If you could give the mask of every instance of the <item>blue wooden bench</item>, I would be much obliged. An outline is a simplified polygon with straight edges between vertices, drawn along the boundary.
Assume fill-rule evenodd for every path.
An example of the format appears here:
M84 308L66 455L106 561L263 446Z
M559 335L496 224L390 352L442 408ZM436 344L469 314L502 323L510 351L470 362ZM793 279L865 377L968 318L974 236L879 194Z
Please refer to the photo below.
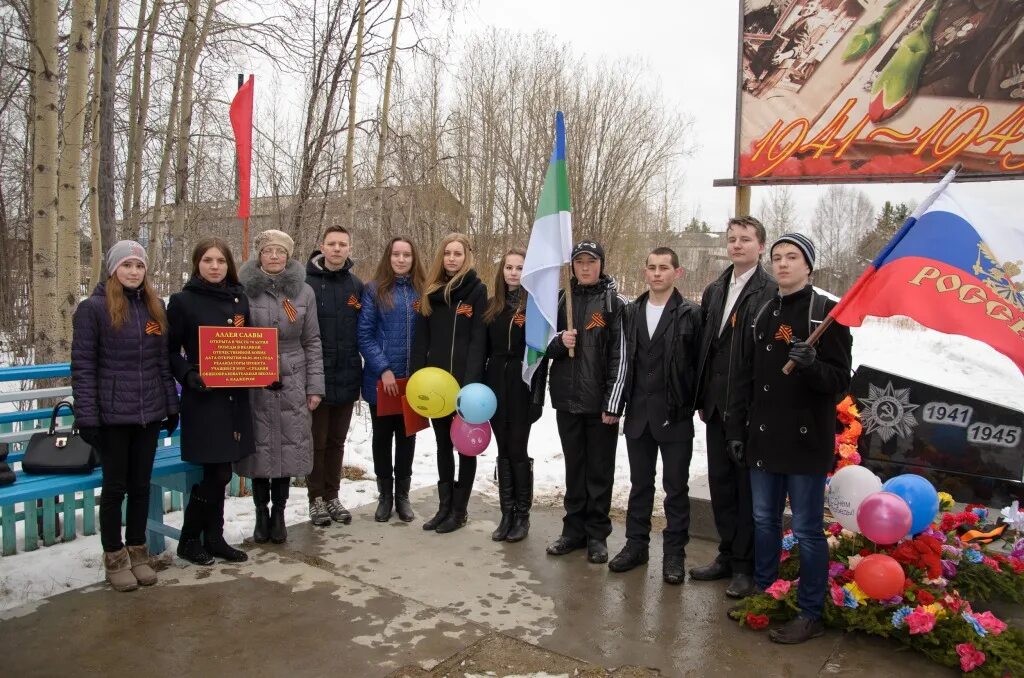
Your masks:
M19 463L24 455L23 446L31 434L48 426L52 409L32 410L0 413L0 441L16 445L7 458L16 473L16 483L0 488L0 531L3 555L13 555L17 549L16 530L18 521L24 521L24 550L35 550L38 546L41 517L43 543L48 546L57 542L56 516L63 516L62 538L66 542L76 537L76 512L82 510L83 535L95 534L96 490L102 483L102 472L100 468L88 475L31 475L21 472ZM179 538L180 531L164 524L164 495L170 491L170 510L180 509L187 502L190 489L202 476L202 468L182 461L176 436L168 440L163 433L153 469L148 526L148 545L155 555L165 550L164 537ZM0 368L0 381L26 381L70 376L70 363ZM4 393L5 402L66 397L70 394L70 386ZM71 426L70 417L61 417L60 426ZM18 512L16 504L23 504L23 509ZM20 431L9 430L19 424Z

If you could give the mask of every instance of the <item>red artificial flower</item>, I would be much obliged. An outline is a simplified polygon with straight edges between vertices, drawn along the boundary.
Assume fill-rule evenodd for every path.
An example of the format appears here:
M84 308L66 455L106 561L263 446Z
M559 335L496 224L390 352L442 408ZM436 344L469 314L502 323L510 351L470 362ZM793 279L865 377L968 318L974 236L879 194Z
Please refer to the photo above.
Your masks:
M768 626L769 622L768 616L764 614L755 615L755 614L748 612L745 619L747 626L755 630L760 630Z
M984 555L982 562L997 572L1002 572L999 562L992 558Z
M841 524L837 522L833 522L828 525L827 530L831 535L835 536L839 536L842 530Z
M939 524L939 530L943 532L950 532L955 530L959 524L954 514L948 513L944 513Z
M1009 560L1009 564L1010 564L1015 574L1019 574L1024 573L1024 560L1017 558L1011 557Z
M972 643L962 643L955 646L960 659L961 669L965 672L970 672L984 664L986 660L986 655L975 647Z
M986 611L974 615L976 619L984 629L993 635L997 636L1007 629L1007 624L996 617L990 611Z
M935 598L929 591L922 589L916 593L916 598L919 603L926 606L931 604L935 602Z

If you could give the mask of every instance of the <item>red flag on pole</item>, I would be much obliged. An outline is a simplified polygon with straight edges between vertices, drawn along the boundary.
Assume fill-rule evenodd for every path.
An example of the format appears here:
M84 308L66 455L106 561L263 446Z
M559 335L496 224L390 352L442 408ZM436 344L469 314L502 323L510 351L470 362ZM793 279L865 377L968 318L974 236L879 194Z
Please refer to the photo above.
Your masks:
M249 79L238 90L230 106L230 118L235 138L237 155L239 178L239 192L240 196L237 216L242 219L247 219L250 215L250 178L252 147L252 127L254 76L250 75Z

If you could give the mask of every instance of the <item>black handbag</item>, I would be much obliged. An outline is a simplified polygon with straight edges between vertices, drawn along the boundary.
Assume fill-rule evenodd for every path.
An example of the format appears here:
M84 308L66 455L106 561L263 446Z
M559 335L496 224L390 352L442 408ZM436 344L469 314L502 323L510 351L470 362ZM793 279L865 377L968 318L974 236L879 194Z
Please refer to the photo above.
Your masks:
M22 470L28 474L90 474L100 463L99 451L80 437L77 427L73 427L70 431L56 431L56 422L59 410L66 406L73 413L72 404L67 401L62 401L54 407L48 431L36 433L30 439L22 463Z

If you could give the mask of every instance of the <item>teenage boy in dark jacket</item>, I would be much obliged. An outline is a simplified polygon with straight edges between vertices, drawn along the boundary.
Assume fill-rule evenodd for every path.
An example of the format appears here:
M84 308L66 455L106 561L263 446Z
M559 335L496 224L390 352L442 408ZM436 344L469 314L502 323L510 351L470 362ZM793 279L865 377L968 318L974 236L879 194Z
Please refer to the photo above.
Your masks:
M343 505L339 497L344 447L355 403L358 399L362 376L362 364L358 348L357 328L363 284L352 271L351 250L351 234L341 225L331 225L326 228L319 251L313 253L306 266L306 281L312 288L316 298L323 356L326 396L312 414L314 453L313 469L307 479L310 521L316 526L325 526L334 521L347 524L351 522L351 514Z
M667 583L680 585L685 579L684 563L690 518L688 479L693 439L693 405L696 389L696 363L701 319L699 306L683 297L673 284L682 274L677 253L669 248L659 246L648 255L644 271L649 290L626 306L624 313L627 343L628 399L624 427L630 466L631 487L626 522L626 545L608 565L613 572L624 572L647 562L658 452L660 447L663 465L663 483L666 494L664 505L667 525L664 531L663 579Z
M753 522L749 474L746 466L737 464L727 455L725 427L729 396L739 371L736 346L739 328L749 326L755 311L777 294L776 283L759 263L765 248L766 233L763 225L754 217L738 217L730 220L727 229L727 251L732 264L704 290L701 303L703 324L697 371L699 388L695 405L706 427L708 470L713 515L720 539L719 554L712 563L689 570L693 580L711 580L731 578L725 594L733 598L742 598L754 592L753 576Z
M808 281L815 261L815 247L806 236L795 233L782 236L770 248L772 267L780 293L757 311L752 324L741 328L739 349L741 370L730 403L726 429L730 456L750 467L755 529L755 582L762 591L778 578L783 510L788 495L794 533L800 544L799 616L769 634L772 641L789 644L800 643L823 634L822 614L827 590L829 554L824 534L823 506L826 475L834 467L835 405L849 387L852 341L849 328L832 323L814 347L804 341L836 303L819 296ZM781 371L789 359L797 365L789 376Z
M624 409L628 365L625 359L625 337L622 325L622 311L626 301L617 294L615 281L604 273L604 251L595 241L583 241L572 250L573 275L570 282L572 298L574 329L568 331L564 298L559 305L557 333L546 351L552 361L549 373L552 405L557 412L557 422L566 468L565 513L561 536L546 548L549 555L562 555L586 546L590 563L606 563L608 558L606 540L611 531L610 512L619 419ZM575 357L569 357L569 349L574 349Z

